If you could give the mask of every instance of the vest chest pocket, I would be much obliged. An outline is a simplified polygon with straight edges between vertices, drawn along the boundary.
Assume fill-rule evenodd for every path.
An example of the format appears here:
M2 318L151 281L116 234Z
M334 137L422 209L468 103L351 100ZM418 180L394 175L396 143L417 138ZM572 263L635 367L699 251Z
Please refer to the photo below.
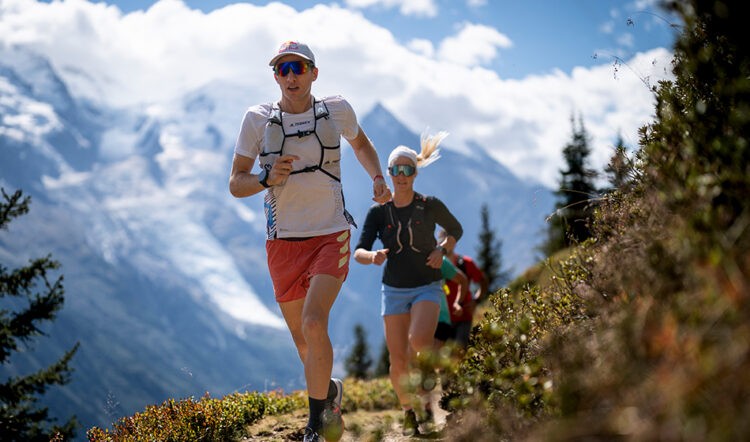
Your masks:
M341 153L340 144L341 136L331 118L325 109L326 116L316 119L316 128L315 133L322 148L321 167L330 173L337 177L341 177L340 168L340 163Z
M273 115L265 125L264 132L263 148L259 156L259 161L262 167L269 169L280 155L281 153L284 141L284 134L280 120L276 121Z

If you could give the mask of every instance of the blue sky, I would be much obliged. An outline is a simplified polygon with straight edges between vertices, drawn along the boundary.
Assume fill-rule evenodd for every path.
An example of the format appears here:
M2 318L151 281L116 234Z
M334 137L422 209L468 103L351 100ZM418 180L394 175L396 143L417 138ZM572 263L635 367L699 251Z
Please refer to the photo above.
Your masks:
M333 2L305 0L281 1L299 11L321 4L338 4L361 13L370 21L390 30L403 44L417 38L428 40L436 46L466 23L481 25L494 29L512 42L512 46L499 49L499 55L485 64L504 78L513 79L535 74L545 74L555 69L566 71L578 66L590 66L612 60L614 56L626 59L637 53L657 47L671 47L674 40L674 32L670 25L676 21L664 11L654 6L655 0L397 0L348 0ZM182 0L187 6L207 13L231 4L244 3L267 5L271 1L193 0ZM157 2L150 0L104 1L115 6L126 13L147 9Z
M180 0L95 2L84 0L0 0L0 44L25 46L48 56L76 96L117 106L138 106L156 109L194 90L218 84L231 84L247 105L278 99L278 88L266 63L282 40L299 39L312 45L321 71L312 91L318 96L343 94L361 116L380 102L416 134L426 129L450 131L445 147L470 153L475 142L520 177L555 187L562 161L561 150L571 137L571 116L582 117L591 140L593 166L601 170L613 152L613 143L620 135L631 149L637 144L639 127L652 120L654 100L650 87L663 78L669 78L674 32L665 13L653 7L654 0L547 0L525 1L491 0L372 0L248 2ZM237 126L240 116L226 115Z

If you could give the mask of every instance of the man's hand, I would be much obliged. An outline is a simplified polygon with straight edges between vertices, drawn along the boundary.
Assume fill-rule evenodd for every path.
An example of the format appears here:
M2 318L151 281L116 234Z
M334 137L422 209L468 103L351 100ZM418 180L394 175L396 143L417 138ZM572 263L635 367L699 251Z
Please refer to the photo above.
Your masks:
M373 201L383 204L391 200L392 196L391 191L387 185L383 177L377 176L373 182Z
M299 160L300 156L288 154L286 155L282 155L277 158L269 172L268 179L265 181L271 186L284 184L293 170L292 164L294 160Z

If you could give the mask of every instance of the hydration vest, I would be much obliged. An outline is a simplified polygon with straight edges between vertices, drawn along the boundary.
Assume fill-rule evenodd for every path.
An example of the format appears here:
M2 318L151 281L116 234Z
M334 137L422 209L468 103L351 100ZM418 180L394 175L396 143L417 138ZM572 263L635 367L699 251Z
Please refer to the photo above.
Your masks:
M318 164L307 166L303 169L292 171L291 174L306 173L319 171L340 182L341 178L340 167L340 135L337 131L324 101L313 100L314 126L312 130L294 132L288 134L284 132L282 116L282 112L277 103L273 103L264 131L264 139L263 150L258 157L262 167L270 169L274 161L283 153L286 140L292 137L302 138L311 135L315 136L321 148Z
M308 136L314 135L320 147L320 156L317 164L307 166L301 169L292 171L291 175L303 173L321 172L341 183L340 161L341 157L340 141L341 136L331 118L325 101L313 98L313 107L314 121L313 130L299 131L287 134L284 130L282 115L278 102L273 103L264 129L263 148L259 156L260 166L269 171L276 159L283 154L286 140L292 137L302 138ZM348 223L356 228L357 226L352 215L346 210L344 202L344 215ZM342 203L344 199L343 188L341 192Z
M432 224L428 226L426 220L426 197L420 194L415 192L414 199L414 208L406 226L402 226L392 201L384 204L386 212L386 224L381 234L381 240L386 248L390 249L390 253L400 253L405 247L400 238L402 230L406 228L409 234L409 242L407 246L414 252L423 253L428 252L435 248L436 244L434 236L434 232L429 229Z

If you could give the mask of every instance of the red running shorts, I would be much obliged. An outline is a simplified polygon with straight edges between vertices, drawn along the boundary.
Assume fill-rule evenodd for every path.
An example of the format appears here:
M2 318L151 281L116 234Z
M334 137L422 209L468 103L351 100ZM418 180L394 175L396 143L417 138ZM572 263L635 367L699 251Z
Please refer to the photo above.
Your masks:
M266 247L269 270L273 285L276 301L280 303L293 301L305 297L310 284L311 277L320 274L330 275L338 279L345 279L348 273L350 256L350 233L348 229L330 234L298 240L289 240L279 239L266 241Z

